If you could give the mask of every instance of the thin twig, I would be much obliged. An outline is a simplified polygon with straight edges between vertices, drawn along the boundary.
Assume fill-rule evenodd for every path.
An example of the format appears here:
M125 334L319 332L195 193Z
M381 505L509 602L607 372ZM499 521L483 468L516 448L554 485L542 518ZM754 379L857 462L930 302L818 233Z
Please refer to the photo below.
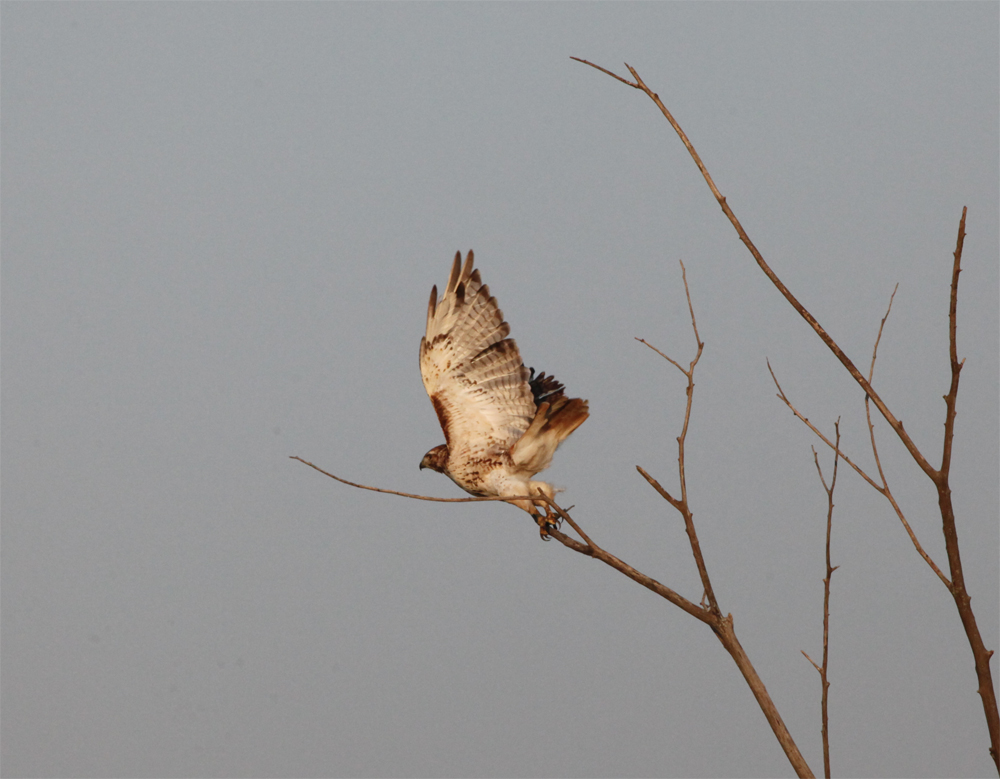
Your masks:
M822 670L818 664L814 661L812 659L804 650L800 650L801 654L809 661L818 672L822 673Z
M635 337L635 340L645 345L676 367L687 376L687 371L676 361L648 342L643 338L639 337Z
M823 630L823 649L822 668L817 665L803 650L803 653L820 674L822 687L821 702L822 739L824 754L824 767L826 779L830 779L831 775L829 738L828 693L830 684L828 674L829 647L830 591L833 572L840 566L832 566L831 555L832 521L834 505L833 496L838 473L840 432L839 430L839 417L835 425L837 449L835 451L833 471L829 487L824 477L815 448L812 449L815 463L819 477L827 494L828 504L825 552L826 558L826 574L824 581Z
M870 410L870 399L866 395L865 404L866 418L870 435L870 440L875 461L882 482L883 494L889 497L889 490L878 452ZM898 282L891 295L885 316L882 318L874 345L868 378L869 383L873 380L873 374L876 362L878 348L886 322L891 312L892 305L898 286Z
M640 85L629 81L606 69L587 60L573 56L569 58L590 66L614 78L627 85L636 89L641 89Z
M872 381L874 368L877 356L877 352L883 332L886 323L890 314L895 295L898 290L898 282L894 288L893 292L891 293L890 298L885 316L881 320L876 340L875 340L868 378L869 383Z
M881 461L877 445L870 407L870 400L867 395L864 401L866 418L873 455L882 484L878 491L886 498L896 513L916 550L933 571L950 590L952 584L932 559L919 542L889 486ZM898 288L898 283L891 294L885 317L882 318L874 345L868 378L870 383L873 379L873 375L877 357L877 352L884 328L890 314L894 297Z
M482 497L454 498L444 498L407 493L388 489L375 487L349 481L330 473L298 456L290 456L290 459L296 460L333 479L346 485L361 489L408 498L426 501L457 503L486 502L509 502L519 500L549 501L542 496L525 496L503 497L494 496Z

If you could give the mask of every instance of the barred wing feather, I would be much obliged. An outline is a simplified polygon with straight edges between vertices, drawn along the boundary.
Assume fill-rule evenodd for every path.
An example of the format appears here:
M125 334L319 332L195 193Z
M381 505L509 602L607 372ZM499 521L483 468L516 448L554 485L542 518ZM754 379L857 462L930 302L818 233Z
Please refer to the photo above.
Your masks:
M509 450L528 428L537 409L529 382L531 375L524 366L515 341L508 337L509 327L488 287L481 282L479 271L473 269L473 255L470 251L464 264L457 253L447 286L439 301L436 287L432 290L428 308L426 333L421 342L420 365L424 385L437 413L450 451L467 455L493 453Z

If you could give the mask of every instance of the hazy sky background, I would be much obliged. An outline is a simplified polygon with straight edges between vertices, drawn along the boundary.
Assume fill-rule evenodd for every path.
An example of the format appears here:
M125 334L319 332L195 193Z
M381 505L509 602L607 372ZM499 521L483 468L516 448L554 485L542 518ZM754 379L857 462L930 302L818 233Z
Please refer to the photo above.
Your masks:
M399 490L459 498L450 480L417 467L424 452L444 440L416 368L430 286L445 282L454 251L472 249L528 364L556 375L593 410L547 472L594 541L697 602L702 595L680 517L634 472L639 463L673 490L685 384L676 369L632 339L639 335L685 363L695 349L677 261L685 261L704 349L687 448L690 499L717 595L815 773L822 772L818 676L799 651L820 657L826 500L809 449L819 442L775 397L765 357L798 407L829 434L840 415L844 448L871 469L861 392L753 264L674 133L646 97L568 58L576 54L623 73L629 61L675 113L764 256L860 366L865 366L894 284L900 285L881 345L874 383L933 463L939 462L947 373L948 280L961 207L969 207L960 303L961 383L953 484L967 582L987 647L998 649L998 4L656 4L6 3L2 6L3 770L7 776L780 776L792 771L737 670L709 629L609 568L540 538L524 513L503 504L432 504L350 489L288 458L297 454L344 477ZM830 662L833 771L846 776L980 776L994 772L970 651L950 595L917 555L887 503L843 467L836 493ZM879 421L875 423L890 484L931 556L946 567L934 490Z

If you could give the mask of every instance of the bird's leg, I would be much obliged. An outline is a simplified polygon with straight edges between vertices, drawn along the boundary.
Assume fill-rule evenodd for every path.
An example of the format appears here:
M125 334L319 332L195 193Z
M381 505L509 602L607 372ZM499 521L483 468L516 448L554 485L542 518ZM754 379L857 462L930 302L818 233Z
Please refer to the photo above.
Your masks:
M549 505L546 503L541 505L545 512L544 515L536 511L531 514L539 526L541 539L547 542L550 538L549 529L558 529L560 525L561 519L557 513L553 511ZM539 504L533 504L537 510Z

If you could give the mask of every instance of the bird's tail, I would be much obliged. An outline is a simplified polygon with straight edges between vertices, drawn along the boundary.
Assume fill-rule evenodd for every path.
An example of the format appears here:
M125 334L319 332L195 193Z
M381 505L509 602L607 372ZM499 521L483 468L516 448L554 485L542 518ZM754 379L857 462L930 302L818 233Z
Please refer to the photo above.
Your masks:
M577 398L570 399L560 393L539 404L531 424L511 449L511 456L515 465L532 475L541 471L549 466L554 453L560 444L582 424L589 416L588 401Z

